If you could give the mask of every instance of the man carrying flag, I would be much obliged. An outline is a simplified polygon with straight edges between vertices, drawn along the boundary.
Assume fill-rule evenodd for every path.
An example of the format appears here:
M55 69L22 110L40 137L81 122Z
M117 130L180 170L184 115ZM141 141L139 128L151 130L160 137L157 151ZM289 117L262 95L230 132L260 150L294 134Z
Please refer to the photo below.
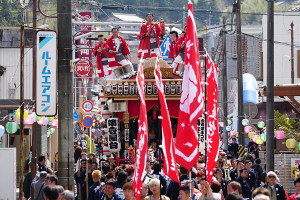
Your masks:
M198 141L197 121L203 112L204 106L204 101L203 86L201 82L201 71L199 49L198 40L196 30L197 30L193 13L193 6L191 1L189 0L188 7L188 14L186 31L185 38L185 56L184 61L185 65L180 103L180 108L177 131L176 144L176 161L185 168L189 170L193 167L199 158Z
M141 196L141 191L143 182L143 178L142 176L145 169L147 159L148 145L148 127L147 114L144 89L144 80L143 63L142 65L143 58L143 54L140 63L136 80L139 93L140 102L139 115L138 136L137 140L136 159L135 168L132 186L133 186L136 199L139 200Z
M164 162L163 172L170 178L174 181L179 183L179 179L177 167L174 156L175 156L175 147L173 137L169 113L165 97L164 88L162 81L162 77L159 64L159 59L157 56L154 73L158 92L161 111L162 136L162 145L164 157L165 161Z

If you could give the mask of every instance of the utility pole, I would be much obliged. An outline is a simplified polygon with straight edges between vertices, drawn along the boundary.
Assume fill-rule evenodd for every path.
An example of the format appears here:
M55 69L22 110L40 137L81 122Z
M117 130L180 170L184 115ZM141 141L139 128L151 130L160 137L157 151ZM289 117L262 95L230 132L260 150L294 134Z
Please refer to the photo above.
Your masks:
M274 0L267 0L268 4L267 21L267 91L266 120L266 129L267 133L266 148L266 171L273 171L274 169L274 148L275 144L274 133Z
M23 159L24 139L24 68L23 70L24 64L24 27L25 26L21 25L20 34L20 107L20 148L19 163L20 161L19 168L19 190L20 188L19 196L19 200L23 200Z
M223 18L223 28L222 32L223 40L223 71L222 75L223 79L223 115L224 113L223 120L224 124L223 131L223 137L224 149L228 150L228 134L226 130L227 124L227 114L228 116L227 107L227 64L226 45L226 19L224 15Z
M294 33L293 28L294 26L293 21L290 26L291 26L291 83L294 84Z
M33 18L32 45L32 56L33 62L32 69L33 75L32 84L32 98L33 106L35 105L36 99L36 73L37 75L36 68L36 30L37 14L36 9L37 11L37 0L33 0ZM36 139L37 127L37 123L34 123L32 126L32 144L31 149L32 153L31 164L31 181L35 178L36 174L36 163L37 165L36 158ZM31 188L31 199L34 199L34 190L35 189Z
M240 15L241 1L239 0L237 0L237 6L236 21L237 41L237 68L238 88L238 124L239 140L239 144L243 146L245 145L244 135L244 131L242 123L243 115L243 80L242 71L243 67L242 58L242 50L241 31L241 13Z
M71 4L71 0L58 0L57 3L57 9L58 17L57 21L58 27L58 92L58 118L59 122L58 131L58 176L59 184L68 189L71 190L73 189L74 181L74 162L73 145L74 147L73 138L73 72L71 63L72 59L72 30L71 21L72 15Z

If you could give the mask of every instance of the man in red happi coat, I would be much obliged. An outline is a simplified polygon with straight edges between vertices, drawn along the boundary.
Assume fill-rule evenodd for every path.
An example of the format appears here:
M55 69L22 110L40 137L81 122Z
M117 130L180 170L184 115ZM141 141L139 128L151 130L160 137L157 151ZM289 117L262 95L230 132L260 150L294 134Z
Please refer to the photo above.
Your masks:
M141 57L142 53L144 53L144 57L143 58L145 59L158 56L161 57L160 45L159 38L161 35L161 28L159 24L153 22L154 17L152 13L150 13L146 15L147 23L143 24L141 27L140 33L139 35L141 39L140 40L138 55L139 59Z
M109 76L109 72L108 70L109 66L108 65L107 52L110 50L108 45L105 42L103 34L99 35L98 36L99 45L98 43L94 48L93 53L95 57L96 55L97 61L97 68L98 68L97 72L100 78L105 76Z
M175 51L176 53L175 58L171 66L173 68L173 72L176 73L177 73L177 72L181 63L182 64L184 63L184 59L185 43L185 31L183 31L181 35L177 41L175 45Z
M115 76L114 69L118 68L120 66L124 66L128 65L131 69L131 71L133 71L133 67L131 62L129 61L128 56L130 54L130 50L128 45L123 37L119 36L119 33L118 28L113 28L112 31L112 36L107 39L106 44L109 46L110 50L108 56L108 60L109 66L112 71L111 77L109 78L116 78Z
M170 47L168 58L171 58L172 60L173 63L175 59L178 54L176 47L176 43L178 39L178 33L175 31L171 31L170 34L170 38L172 41Z

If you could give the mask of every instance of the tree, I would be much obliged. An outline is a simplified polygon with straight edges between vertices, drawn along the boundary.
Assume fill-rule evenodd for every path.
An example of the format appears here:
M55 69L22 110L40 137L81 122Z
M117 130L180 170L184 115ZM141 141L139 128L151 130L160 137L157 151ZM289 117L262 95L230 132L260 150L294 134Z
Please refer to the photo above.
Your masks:
M275 110L274 113L274 120L275 131L279 129L283 130L285 133L285 138L289 138L291 137L295 139L298 143L300 140L300 123L299 119L292 119L286 114L282 114L277 110Z

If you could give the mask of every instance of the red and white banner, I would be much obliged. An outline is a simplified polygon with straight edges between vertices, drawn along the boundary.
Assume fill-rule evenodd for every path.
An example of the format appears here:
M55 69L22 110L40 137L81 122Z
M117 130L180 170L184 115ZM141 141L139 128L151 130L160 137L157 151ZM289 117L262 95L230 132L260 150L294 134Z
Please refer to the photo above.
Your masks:
M201 71L199 49L199 44L196 31L196 26L193 11L193 6L190 0L189 2L188 7L188 14L186 31L185 38L185 56L184 61L185 65L180 103L180 110L177 129L176 144L176 161L181 165L187 169L190 170L197 161L199 157L198 144L198 140L197 121L203 113L204 105L204 99L203 86L201 80Z
M144 60L142 58L139 66L138 73L138 74L136 78L137 85L139 93L140 103L139 119L138 132L137 144L136 155L136 159L134 175L132 184L134 189L136 199L140 199L142 186L143 182L142 176L145 169L147 159L148 145L148 128L147 113L145 101L144 84L144 76L142 60Z
M175 161L175 147L171 125L169 113L168 108L165 97L163 81L162 83L162 77L159 64L159 59L157 56L154 73L158 92L160 105L161 113L162 135L162 145L164 157L164 161L163 172L170 178L174 181L179 183L179 177L177 167L177 165Z
M217 79L218 81L217 65L212 62L209 56L206 57L207 61L207 151L206 178L207 182L211 182L214 171L215 166L218 159L219 151L219 143L220 139L219 138L218 115L217 109L218 107L218 90Z

